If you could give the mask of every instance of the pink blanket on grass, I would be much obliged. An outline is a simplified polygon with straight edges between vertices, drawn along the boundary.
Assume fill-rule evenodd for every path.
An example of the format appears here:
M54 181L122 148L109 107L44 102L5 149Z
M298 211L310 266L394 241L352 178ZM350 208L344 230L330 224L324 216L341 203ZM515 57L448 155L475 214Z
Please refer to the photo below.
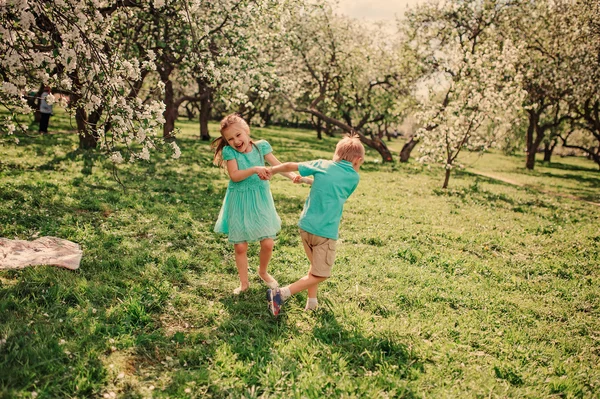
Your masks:
M39 265L48 265L62 267L72 270L78 269L83 253L78 244L70 241L54 237L46 236L33 241L15 240L0 238L0 270L15 269L20 269L28 266Z

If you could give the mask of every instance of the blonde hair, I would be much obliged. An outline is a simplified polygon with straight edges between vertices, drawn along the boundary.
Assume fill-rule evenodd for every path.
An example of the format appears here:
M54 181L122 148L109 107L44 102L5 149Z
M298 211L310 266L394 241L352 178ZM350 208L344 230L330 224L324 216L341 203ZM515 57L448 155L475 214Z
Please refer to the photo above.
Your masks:
M353 162L357 158L364 157L365 151L364 147L360 140L359 136L355 134L351 134L346 136L337 143L335 152L333 158L334 161L347 160L345 161Z
M250 129L248 123L238 114L234 113L226 116L221 120L220 125L220 130L221 136L215 139L211 144L211 146L215 151L213 159L213 164L222 167L226 167L226 161L223 160L222 156L222 152L224 147L229 145L223 136L225 131L232 127L238 125L246 133L250 136Z

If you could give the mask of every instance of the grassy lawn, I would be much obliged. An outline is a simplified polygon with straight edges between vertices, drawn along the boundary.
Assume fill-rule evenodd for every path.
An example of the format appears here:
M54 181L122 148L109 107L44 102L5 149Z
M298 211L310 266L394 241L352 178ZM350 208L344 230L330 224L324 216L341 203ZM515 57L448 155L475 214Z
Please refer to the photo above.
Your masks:
M537 188L566 193L600 203L600 173L591 161L564 157L525 173L523 156L465 154L461 160L466 169L454 169L448 190L441 190L443 170L414 163L382 165L377 153L369 150L359 186L345 208L333 277L321 286L319 311L304 313L305 293L290 299L277 320L266 311L265 288L257 278L258 244L250 245L251 289L237 298L230 293L238 284L232 244L212 231L228 181L225 173L212 166L208 143L199 141L196 124L180 121L182 158L174 161L166 154L154 154L150 162L124 166L119 173L126 190L113 180L108 161L77 149L77 139L62 113L50 121L51 136L19 136L21 143L0 145L0 237L23 240L49 235L76 241L85 250L80 269L74 272L47 266L0 272L0 397L44 398L83 397L155 398L254 397L308 398L333 397L483 398L600 397L600 228L600 208L588 203L541 193ZM269 271L284 285L304 275L308 267L295 225L309 189L276 176L270 185L283 223ZM280 161L331 158L337 139L316 140L315 132L272 128L253 130L253 137L268 139ZM471 173L475 170L526 183L522 188Z

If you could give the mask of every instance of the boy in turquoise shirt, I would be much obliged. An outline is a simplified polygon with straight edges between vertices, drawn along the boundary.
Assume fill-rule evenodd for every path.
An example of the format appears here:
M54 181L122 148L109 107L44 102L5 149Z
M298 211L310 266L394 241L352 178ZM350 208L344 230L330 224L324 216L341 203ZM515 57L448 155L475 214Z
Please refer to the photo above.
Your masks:
M318 284L324 281L330 276L335 257L336 242L338 238L338 230L344 203L357 187L359 180L358 170L364 161L365 150L359 138L355 137L346 137L338 142L332 161L320 160L298 163L289 162L272 167L272 174L297 171L301 174L294 180L305 182L312 185L298 224L304 248L310 263L310 268L306 276L283 288L269 289L267 293L269 308L273 315L277 316L284 301L299 292L308 290L308 298L305 310L316 309L318 303L317 298ZM306 176L313 176L312 180Z

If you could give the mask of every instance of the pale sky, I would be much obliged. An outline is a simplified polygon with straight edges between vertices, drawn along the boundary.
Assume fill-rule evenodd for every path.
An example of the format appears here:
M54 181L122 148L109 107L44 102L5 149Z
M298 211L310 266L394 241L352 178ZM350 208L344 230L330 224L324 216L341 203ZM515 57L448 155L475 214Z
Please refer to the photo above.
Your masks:
M423 0L339 0L338 12L357 19L364 20L371 22L380 21L387 21L391 22L395 21L396 15L401 18L408 7L413 7L418 4L423 2Z

